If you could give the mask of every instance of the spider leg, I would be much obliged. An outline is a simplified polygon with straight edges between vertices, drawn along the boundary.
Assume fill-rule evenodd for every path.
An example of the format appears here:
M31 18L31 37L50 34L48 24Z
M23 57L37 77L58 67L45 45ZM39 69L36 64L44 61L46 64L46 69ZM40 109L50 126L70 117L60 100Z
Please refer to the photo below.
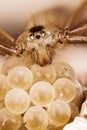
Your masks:
M66 28L68 28L70 30L75 29L75 28L80 26L84 24L87 24L87 0L84 1L86 2L82 2L84 3L77 9L77 12L76 10L74 14L73 12L73 14L68 21L65 27Z
M66 29L63 31L59 33L59 38L60 42L67 44L87 44L87 24L85 24L81 26L70 31L67 29Z
M82 44L87 44L87 24L85 24L71 31L66 30L65 32L66 34L65 33L66 37L65 35L66 42L71 44L71 43L75 44L79 43L78 44L82 43L80 44L84 43Z
M67 39L67 43L72 44L70 43L75 44L83 44L81 43L86 44L87 44L87 36L82 36L76 35L74 36L69 36Z
M83 35L87 35L87 24L83 24L83 25L77 28L70 31L69 33L72 34Z
M16 53L15 47L15 43L13 38L7 33L2 29L0 29L0 54L3 55L14 55L12 54Z

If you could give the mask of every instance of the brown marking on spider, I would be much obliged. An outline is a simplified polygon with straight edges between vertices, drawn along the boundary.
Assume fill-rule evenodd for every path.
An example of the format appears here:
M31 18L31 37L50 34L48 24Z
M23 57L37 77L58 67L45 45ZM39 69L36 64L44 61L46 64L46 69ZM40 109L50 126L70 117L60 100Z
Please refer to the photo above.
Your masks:
M64 11L57 12L54 8L54 11L46 11L38 15L36 15L35 19L33 19L31 18L30 22L29 22L27 27L23 33L15 40L10 36L6 33L1 30L0 33L0 53L2 54L6 54L10 56L21 57L26 53L26 57L30 56L33 61L33 63L36 63L42 66L53 63L52 62L55 54L55 48L59 50L59 49L64 48L65 45L74 44L87 44L87 16L83 15L87 12L87 2L85 2L75 13L68 15L69 17L67 18L67 13ZM44 17L43 18L43 19L40 18ZM64 20L64 24L63 22ZM8 41L9 39L9 43Z

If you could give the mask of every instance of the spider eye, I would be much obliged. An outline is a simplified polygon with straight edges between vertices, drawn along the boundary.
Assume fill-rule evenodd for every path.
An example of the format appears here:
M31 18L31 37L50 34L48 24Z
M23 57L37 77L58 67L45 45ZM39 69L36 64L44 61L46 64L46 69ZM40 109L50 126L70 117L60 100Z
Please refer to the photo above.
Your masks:
M33 41L34 37L34 34L33 33L29 35L30 39L32 39Z
M46 32L44 31L40 31L40 34L43 36L47 35L46 34Z
M36 38L39 39L40 39L40 35L36 35Z

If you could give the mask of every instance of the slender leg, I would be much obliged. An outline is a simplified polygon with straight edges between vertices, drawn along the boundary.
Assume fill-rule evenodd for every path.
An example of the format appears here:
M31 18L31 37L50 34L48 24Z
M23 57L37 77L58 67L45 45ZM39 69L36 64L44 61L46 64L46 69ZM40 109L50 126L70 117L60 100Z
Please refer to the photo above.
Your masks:
M15 53L15 48L14 50L15 44L14 40L8 33L7 34L4 30L0 29L0 54L3 55L7 55L5 54L10 55L11 55Z
M69 29L67 30L71 30L75 29L75 28L80 26L84 24L87 24L87 0L85 0L85 1L82 5L82 6L78 8L76 12L74 13L73 14L69 20L66 26L64 27L67 28Z
M72 30L73 31L69 31L69 32L72 36L73 34L76 35L74 34L81 35L85 35L83 36L87 35L87 24L85 24L77 28Z
M70 31L66 29L65 31L59 34L59 38L61 43L70 44L87 44L87 24L85 24L75 29Z
M71 36L67 38L67 42L68 41L67 43L71 43L70 44L72 43L73 44L83 44L81 43L86 44L87 44L87 36L81 36L75 35L77 36Z
M79 43L78 44L82 43L80 44L87 44L87 24L83 25L82 26L71 31L67 31L66 36L65 35L66 42L71 44L71 43L75 44Z
M3 55L12 55L16 53L17 52L13 49L10 49L1 45L0 46L0 54Z

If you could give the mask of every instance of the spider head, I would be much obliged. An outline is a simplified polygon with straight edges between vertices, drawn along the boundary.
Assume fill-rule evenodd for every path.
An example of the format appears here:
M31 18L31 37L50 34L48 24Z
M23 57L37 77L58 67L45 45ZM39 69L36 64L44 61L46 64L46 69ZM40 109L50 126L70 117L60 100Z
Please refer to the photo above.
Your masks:
M50 28L52 27L45 27L41 25L38 26L35 26L26 31L20 36L18 42L19 40L19 44L21 40L21 44L25 51L26 52L30 52L30 53L32 57L32 58L35 62L36 63L42 66L49 64L51 64L52 60L53 60L54 52L54 48L57 43L57 39L55 34L56 33L52 31L55 30Z

